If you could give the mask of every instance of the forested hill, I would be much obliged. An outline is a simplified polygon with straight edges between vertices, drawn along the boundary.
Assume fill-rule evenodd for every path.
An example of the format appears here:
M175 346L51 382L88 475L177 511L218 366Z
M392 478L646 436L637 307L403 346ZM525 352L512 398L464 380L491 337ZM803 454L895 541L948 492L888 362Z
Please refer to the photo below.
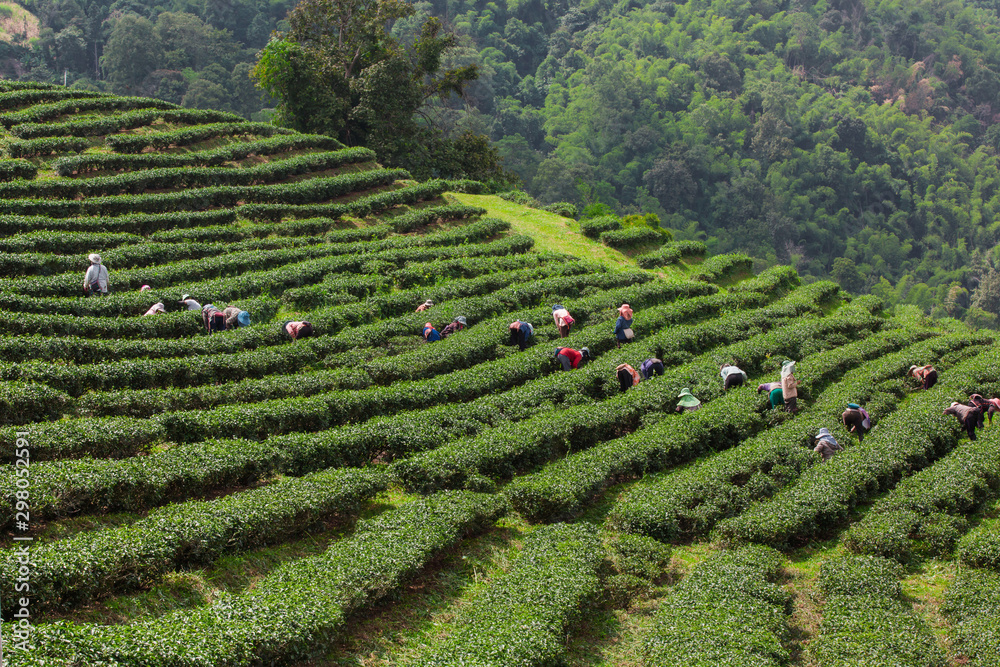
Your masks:
M682 238L702 238L715 253L740 248L767 262L792 262L806 275L834 277L850 290L868 291L982 323L1000 308L1000 280L992 265L1000 227L995 223L1000 139L1000 25L995 8L954 0L783 2L722 0L679 2L576 2L435 0L417 6L448 19L473 42L483 67L469 123L483 123L529 191L543 201L601 202L620 212L654 212Z

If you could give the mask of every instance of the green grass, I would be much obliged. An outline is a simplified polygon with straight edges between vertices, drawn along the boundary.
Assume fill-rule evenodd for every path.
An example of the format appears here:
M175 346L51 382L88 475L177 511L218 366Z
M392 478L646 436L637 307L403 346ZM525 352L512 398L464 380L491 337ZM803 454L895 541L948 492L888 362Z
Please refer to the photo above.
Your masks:
M496 196L447 193L448 198L467 205L481 206L487 210L486 217L494 217L511 222L514 232L530 235L535 238L537 250L565 253L583 259L596 261L610 267L635 267L635 262L622 253L585 237L579 230L579 222L551 213L509 202Z

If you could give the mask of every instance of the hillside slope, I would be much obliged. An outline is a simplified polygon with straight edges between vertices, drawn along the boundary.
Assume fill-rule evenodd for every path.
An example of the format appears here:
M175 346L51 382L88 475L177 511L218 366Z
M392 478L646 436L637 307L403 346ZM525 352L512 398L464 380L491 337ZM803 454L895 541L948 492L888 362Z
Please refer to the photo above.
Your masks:
M1000 463L995 430L971 443L943 407L974 392L996 394L998 349L990 335L938 329L919 317L887 317L874 297L851 298L829 281L802 285L794 269L777 266L752 277L746 255L722 255L700 262L664 245L650 272L578 235L566 221L490 198L468 199L473 182L409 182L405 173L379 168L371 153L210 112L190 112L147 100L86 95L0 82L0 118L10 159L0 165L0 478L0 603L5 665L61 666L390 665L857 664L875 654L887 665L989 664L997 620L976 601L999 596L995 576L982 569L978 589L955 563L956 543L966 534L989 547L996 509ZM776 379L785 358L798 361L799 412L774 411L755 385ZM247 310L251 324L208 334L199 312L181 309L184 298ZM861 444L838 423L848 401L866 405L876 426ZM109 295L83 298L83 271L95 251L109 269ZM656 357L666 372L623 388L617 370ZM811 446L822 427L832 429L846 450L825 464ZM928 392L903 379L913 363L934 363L942 377ZM565 373L553 352L560 347L589 348L593 361ZM619 346L613 333L620 304L634 307L634 341ZM749 381L724 391L719 372L724 362L741 366ZM566 339L558 336L552 304L563 303L576 320ZM468 325L435 342L421 336L426 321L441 330L461 316ZM533 322L535 335L522 348L509 339L512 320ZM677 414L678 395L685 387L702 401L699 411ZM316 335L291 339L285 321L311 321ZM143 316L159 300L167 312ZM16 620L27 606L31 627Z

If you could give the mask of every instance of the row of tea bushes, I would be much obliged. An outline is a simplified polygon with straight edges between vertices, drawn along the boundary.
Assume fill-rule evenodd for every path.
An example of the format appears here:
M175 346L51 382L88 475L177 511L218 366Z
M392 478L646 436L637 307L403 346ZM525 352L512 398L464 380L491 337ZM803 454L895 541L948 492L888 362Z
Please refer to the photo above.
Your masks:
M792 607L792 596L777 584L782 571L784 557L776 551L760 547L745 547L737 550L717 552L695 567L662 601L655 613L652 630L643 647L643 654L649 665L715 665L729 667L781 667L788 664L789 654L785 644L789 637L789 624Z
M462 616L459 627L408 663L411 667L443 667L457 665L559 665L566 657L566 636L585 608L597 601L601 588L598 572L604 553L599 534L593 526L560 524L539 529L527 537L522 551L515 558L508 571L489 583L486 590Z
M225 137L243 136L268 137L278 134L292 134L289 129L263 122L211 122L188 128L162 132L156 132L133 135L111 135L106 138L105 143L109 148L118 153L133 154L140 153L149 148L160 150L176 146L185 146L204 141Z
M248 186L277 183L296 176L335 169L348 165L369 162L374 159L374 152L365 148L346 148L331 152L311 153L281 160L274 160L249 167L204 167L188 166L135 170L127 169L122 173L111 176L33 181L19 181L0 183L0 197L11 199L21 197L41 197L70 199L124 195L139 195L148 190L158 190L226 186Z
M958 571L954 581L946 592L942 610L955 626L952 635L955 649L967 661L960 663L974 667L994 667L1000 652L1000 617L996 614L1000 606L1000 573L986 569L963 568Z
M981 509L996 498L1000 485L1000 437L991 429L975 441L966 442L929 467L905 479L884 497L877 501L861 521L853 524L844 539L846 546L854 552L894 558L903 562L909 560L916 546L939 556L950 554L968 527L966 516ZM914 544L913 540L922 541L922 545Z
M180 108L139 108L122 113L94 119L73 120L57 123L22 123L11 128L10 133L21 139L56 137L80 137L101 136L148 125L158 120L174 123L202 124L220 122L246 123L245 119L235 114L211 110ZM155 100L156 105L163 105L163 101Z
M168 613L160 617L124 625L77 624L63 620L34 626L34 651L5 655L12 667L20 667L41 658L73 664L114 664L124 667L241 667L255 660L267 664L313 659L325 653L350 615L399 590L411 578L467 536L491 525L506 511L499 497L466 493L445 493L410 503L360 523L353 535L335 543L321 555L299 559L277 567L241 594L223 596L209 605ZM11 639L9 623L3 627L5 644Z
M686 258L699 257L707 255L707 247L701 241L680 241L676 242L668 242L655 251L635 257L636 262L639 267L647 269L652 269L675 264Z
M123 97L107 95L89 96L78 96L42 104L35 104L28 108L18 111L0 113L0 125L8 129L23 123L41 123L59 118L60 116L89 111L113 111L143 109L178 109L178 105L157 99L137 97Z
M322 135L300 134L281 134L257 140L234 143L213 149L183 153L112 154L98 153L58 158L51 165L57 175L65 177L96 171L136 170L173 167L210 167L243 160L251 156L266 156L307 149L316 150L337 150L345 147L336 139Z
M61 540L36 543L31 548L32 567L31 596L33 608L68 608L92 603L99 598L148 586L179 567L209 564L221 556L277 543L298 535L334 516L346 517L387 486L385 475L377 469L346 469L324 470L298 478L286 478L263 487L239 492L211 501L194 500L159 508L131 524L79 533ZM6 581L15 581L19 566L17 548L0 550L0 576ZM4 608L14 608L17 594L11 586L0 595Z
M220 207L231 208L244 204L273 204L281 206L297 206L322 202L354 193L390 185L399 180L409 178L409 173L401 169L375 169L327 177L320 177L298 182L263 185L220 185L163 193L98 196L82 199L45 200L32 198L0 200L0 214L25 216L46 216L56 218L79 216L118 216L136 213L163 213L181 211L198 211ZM345 213L358 207L359 201L351 204L336 204ZM253 218L252 208L246 212L247 217Z
M820 568L819 587L826 597L819 633L808 645L808 655L817 667L855 667L881 665L899 667L946 667L946 659L931 629L902 598L899 580L903 573L897 562L877 557L846 556L825 561Z

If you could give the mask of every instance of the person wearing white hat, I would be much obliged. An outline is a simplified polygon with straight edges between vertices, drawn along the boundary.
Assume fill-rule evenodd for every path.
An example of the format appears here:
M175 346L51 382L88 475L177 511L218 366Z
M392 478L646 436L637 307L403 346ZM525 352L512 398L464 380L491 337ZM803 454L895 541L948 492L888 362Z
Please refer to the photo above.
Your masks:
M441 338L443 339L452 334L465 328L467 321L464 316L458 316L440 332Z
M425 311L434 305L432 299L427 299L424 303L417 307L416 312L421 312Z
M183 304L188 311L200 311L202 307L200 303L193 299L188 294L184 294L181 299L179 303Z
M83 282L83 287L84 291L87 296L106 295L108 291L108 272L106 267L102 265L102 259L97 253L88 255L88 258L91 263L86 272Z
M814 451L821 454L825 462L830 459L838 452L844 450L842 448L827 428L821 428L816 437Z

